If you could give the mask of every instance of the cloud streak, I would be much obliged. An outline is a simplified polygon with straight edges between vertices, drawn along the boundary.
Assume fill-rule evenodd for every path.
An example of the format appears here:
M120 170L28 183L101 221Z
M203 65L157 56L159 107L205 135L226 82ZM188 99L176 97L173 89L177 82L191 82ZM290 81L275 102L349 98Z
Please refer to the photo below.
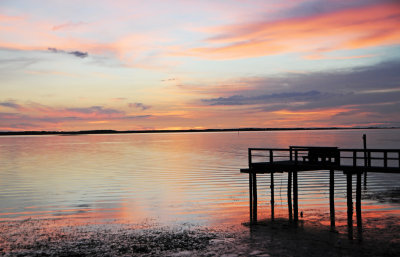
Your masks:
M338 117L352 117L353 123L358 119L354 117L367 114L377 120L400 120L400 76L400 62L395 61L376 64L372 66L326 72L316 72L305 74L282 74L278 76L250 81L249 90L244 90L234 95L202 99L199 103L209 106L223 106L230 107L241 106L241 110L246 110L250 113L275 113L282 116L295 114L299 115L315 113L325 114L339 120ZM275 93L265 93L271 91Z
M63 53L72 55L76 57L83 58L84 58L88 57L88 53L87 52L77 51L66 51L51 47L49 47L48 50L49 51L53 53Z
M3 101L5 102L0 102L0 106L9 107L9 108L18 109L21 107L20 105L15 103L16 102L10 101Z
M248 97L250 96L236 95L228 97L222 97L210 99L202 99L202 102L212 105L249 105L270 103L286 101L304 101L316 99L321 99L321 92L314 90L315 91L301 92L290 92L271 94L267 94L254 96Z

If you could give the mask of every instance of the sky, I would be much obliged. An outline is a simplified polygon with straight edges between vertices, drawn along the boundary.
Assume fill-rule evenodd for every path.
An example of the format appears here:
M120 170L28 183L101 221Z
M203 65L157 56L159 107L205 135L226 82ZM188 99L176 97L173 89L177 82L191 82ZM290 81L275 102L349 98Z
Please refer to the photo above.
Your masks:
M400 1L352 0L159 0L138 1L134 0L0 0L0 131L45 130L91 130L104 129L127 130L272 127L276 128L299 127L343 127L376 126L383 127L400 126Z

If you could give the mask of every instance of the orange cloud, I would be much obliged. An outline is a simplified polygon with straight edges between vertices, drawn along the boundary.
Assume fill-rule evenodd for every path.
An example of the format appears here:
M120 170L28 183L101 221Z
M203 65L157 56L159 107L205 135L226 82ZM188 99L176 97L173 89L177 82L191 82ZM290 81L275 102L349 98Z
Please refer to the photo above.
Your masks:
M255 57L290 52L327 52L337 50L352 49L395 44L400 44L400 4L384 4L355 8L302 18L294 18L272 22L263 22L226 26L215 28L210 28L208 32L220 34L206 40L211 46L188 49L183 55L201 56L212 59L225 59Z

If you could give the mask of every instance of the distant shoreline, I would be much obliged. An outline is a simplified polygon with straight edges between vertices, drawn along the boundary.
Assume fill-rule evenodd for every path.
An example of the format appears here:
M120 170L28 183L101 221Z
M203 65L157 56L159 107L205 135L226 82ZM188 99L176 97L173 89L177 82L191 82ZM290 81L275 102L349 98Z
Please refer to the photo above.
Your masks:
M201 132L235 132L268 131L289 131L312 130L344 130L367 129L399 129L400 127L349 127L351 128L343 127L326 127L322 128L318 127L316 128L240 128L218 129L198 129L176 130L127 130L123 131L113 130L93 130L71 131L10 131L0 132L0 136L37 135L74 135L97 134L114 134L153 133L171 133L194 132L192 133Z

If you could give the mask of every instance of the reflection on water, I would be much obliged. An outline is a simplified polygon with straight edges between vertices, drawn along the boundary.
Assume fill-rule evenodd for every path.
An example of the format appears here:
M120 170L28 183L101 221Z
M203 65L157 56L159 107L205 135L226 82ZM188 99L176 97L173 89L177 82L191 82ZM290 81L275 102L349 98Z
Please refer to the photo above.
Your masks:
M368 148L400 148L400 130L334 130L330 131L305 131L213 133L139 134L61 136L42 136L0 137L0 221L36 217L82 217L99 220L114 219L124 222L139 222L150 219L165 224L188 222L207 225L222 224L239 224L249 220L248 176L239 173L239 169L247 167L247 147L287 147L291 145L302 145L352 147L362 148L362 134L367 134ZM303 212L303 219L329 225L329 171L299 172L299 211ZM399 202L371 197L400 187L400 174L376 174L370 173L367 186L363 191L363 219L368 220L384 216L400 216ZM346 176L341 172L335 172L335 195L336 225L339 229L346 224ZM287 217L287 173L276 173L275 178L275 217ZM269 175L257 176L259 208L258 219L270 218L270 204ZM368 222L364 222L364 226L369 226ZM355 178L353 188L355 194Z

